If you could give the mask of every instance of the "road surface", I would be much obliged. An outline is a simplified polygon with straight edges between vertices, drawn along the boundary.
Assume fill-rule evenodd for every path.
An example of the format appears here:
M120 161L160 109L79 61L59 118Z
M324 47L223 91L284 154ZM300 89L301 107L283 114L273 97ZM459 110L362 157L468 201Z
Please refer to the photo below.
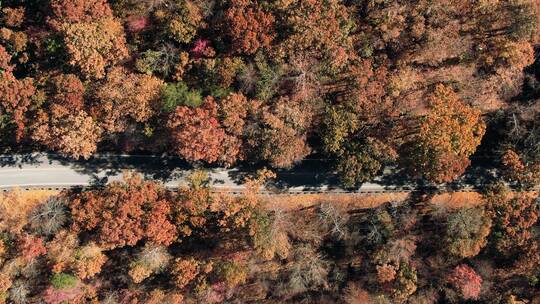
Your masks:
M0 155L0 189L5 191L17 187L24 189L64 189L74 187L80 187L99 186L115 180L121 180L124 170L131 170L139 172L147 178L159 180L168 188L175 188L181 185L187 185L186 178L194 169L179 158L164 156L97 155L88 160L80 161L70 160L54 154L35 153L20 155ZM373 182L364 184L358 189L354 191L348 191L340 188L337 178L330 168L329 164L319 160L311 162L307 161L291 170L278 170L276 182L262 191L277 193L299 193L332 192L339 193L348 192L362 193L408 191L417 190L419 186L401 182L396 182L397 178L391 174L387 174L380 177ZM235 193L240 192L244 189L242 182L249 172L253 172L253 168L249 169L235 168L230 169L222 168L209 168L208 171L212 188L216 191L222 191ZM469 190L473 188L469 185L461 185L461 189Z

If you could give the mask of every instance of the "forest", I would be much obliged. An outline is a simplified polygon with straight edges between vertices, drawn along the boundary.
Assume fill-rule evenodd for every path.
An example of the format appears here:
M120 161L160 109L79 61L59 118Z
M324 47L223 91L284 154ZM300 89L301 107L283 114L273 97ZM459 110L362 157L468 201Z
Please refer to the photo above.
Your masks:
M134 173L104 187L64 191L39 200L28 200L20 190L0 193L0 303L345 303L349 304L436 303L540 304L540 238L537 188L540 184L540 60L540 0L1 0L0 5L0 152L5 155L41 151L80 161L102 153L177 156L196 168L250 165L271 168L247 178L243 195L218 194L209 185L203 170L194 172L189 185L174 191ZM494 177L479 190L480 199L460 208L440 208L431 203L432 193L415 193L405 202L388 201L374 208L355 208L331 200L302 208L279 208L257 190L279 170L293 169L308 158L329 161L343 188L354 189L380 175L385 168L396 168L409 179L437 185L458 181L470 170L490 169Z
M342 0L219 0L2 0L0 31L0 145L4 153L46 151L81 160L98 153L164 154L177 156L194 165L231 167L240 164L262 164L276 169L291 168L303 160L316 157L330 160L344 187L353 188L376 177L387 166L397 167L410 177L438 184L457 180L475 160L486 160L511 182L523 187L535 186L540 179L540 149L537 123L540 69L535 49L538 43L539 2L535 0L440 0L434 1Z
M413 303L418 304L451 303L488 303L513 304L540 303L540 241L537 224L539 215L537 194L526 191L512 191L502 183L492 184L477 198L467 193L464 206L444 205L424 194L412 195L404 201L389 200L370 208L360 208L330 200L298 208L290 208L291 200L279 205L271 201L272 197L258 195L259 188L274 176L271 171L264 171L246 180L246 190L241 196L216 193L208 186L205 171L197 171L190 178L190 185L174 191L167 190L158 183L127 172L123 181L115 181L103 188L67 191L41 199L28 199L20 190L0 193L0 303L130 303L180 304L185 303L318 303L369 304Z

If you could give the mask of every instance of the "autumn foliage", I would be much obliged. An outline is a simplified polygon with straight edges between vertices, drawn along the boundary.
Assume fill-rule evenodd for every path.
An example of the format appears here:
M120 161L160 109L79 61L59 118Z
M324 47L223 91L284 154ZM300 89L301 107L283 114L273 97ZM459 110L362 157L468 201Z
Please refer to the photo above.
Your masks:
M302 105L286 98L282 98L275 103L272 107L268 106L261 109L261 119L262 125L250 135L248 144L258 151L259 157L268 161L274 166L280 168L289 168L307 156L311 151L306 141L307 139L306 132L311 119L309 109L303 108Z
M418 127L408 151L407 164L415 174L424 175L427 179L438 183L451 181L462 175L470 163L469 156L474 153L481 140L485 130L485 124L482 119L479 111L462 103L454 91L450 88L438 84L433 94L429 96L428 103L430 110L426 116L420 118Z
M471 165L475 170L484 159L498 159L497 167L507 180L523 189L538 185L537 121L536 100L538 85L534 52L538 39L538 6L535 1L465 1L377 3L332 0L282 1L229 0L225 1L164 1L52 0L37 4L10 1L3 6L0 21L0 98L2 147L7 151L24 145L74 158L88 158L97 153L175 154L191 164L233 166L242 162L288 170L312 157L329 161L327 174L336 174L342 187L354 189L382 175L388 167L401 166L411 179L419 178L435 184L457 181Z
M540 34L540 4L538 0L440 0L436 1L250 0L4 0L0 6L0 169L12 174L22 162L25 169L40 151L56 162L93 176L91 187L54 193L17 190L0 192L0 303L393 303L538 303L539 295L538 186L540 182ZM127 173L124 180L110 181L128 162L105 164L107 159L131 153L164 163L156 172L154 163L139 162L145 176ZM234 189L235 195L219 192L204 170L212 168L236 183L246 182L244 190ZM374 188L369 182L399 193L371 196L355 192ZM308 195L282 195L292 188L310 191ZM445 193L466 187L469 192ZM328 196L310 192L331 191Z
M10 65L11 58L10 54L6 51L5 47L1 46L0 47L0 69L3 71L7 72L11 72L13 68L11 64Z
M32 262L36 258L45 254L46 253L46 249L43 242L41 238L30 235L26 235L21 237L19 241L19 250L25 262Z
M204 171L195 171L186 179L189 184L170 191L155 181L143 179L141 175L126 172L122 181L114 181L102 188L67 191L27 202L19 193L8 193L1 197L11 204L0 204L4 217L0 219L0 294L10 301L45 299L51 304L80 299L96 300L110 298L148 303L189 301L206 303L276 299L281 302L302 298L331 299L336 302L361 303L383 297L392 303L439 301L492 301L519 286L525 291L518 293L520 299L527 299L528 284L522 279L537 274L538 258L538 238L532 233L537 221L537 209L530 194L511 195L499 186L490 187L482 203L474 208L449 205L447 211L420 198L408 197L412 204L399 204L386 195L384 202L366 208L363 196L354 196L361 201L343 205L328 200L311 204L275 204L273 197L258 192L276 174L262 169L256 175L246 178L244 193L233 195L215 191ZM54 230L38 229L44 219L52 219L43 212L56 213L59 223ZM53 202L63 202L64 209L55 208ZM331 255L336 249L340 250L339 256ZM160 289L154 289L155 282L160 282ZM22 208L8 208L15 203ZM336 274L343 279L334 281Z
M102 127L109 132L119 132L124 131L131 123L143 123L150 119L154 113L163 87L163 82L158 78L148 75L144 75L132 73L123 68L115 67L107 73L106 83L98 88L96 93L97 103L92 109L93 113L100 122Z
M509 149L501 156L501 161L503 168L503 173L506 179L512 182L516 182L520 185L525 187L537 185L540 181L540 163L536 162L532 162L531 164L525 164L519 155L514 151Z
M240 150L239 144L232 135L226 134L224 129L218 119L218 110L216 102L211 98L207 98L201 106L194 109L187 106L180 106L169 116L168 127L171 133L174 152L189 161L197 161L202 160L209 163L219 162L226 163L234 163Z
M240 53L253 54L259 49L269 47L275 35L274 30L274 17L270 14L263 11L256 5L251 5L244 3L249 1L233 1L232 7L225 12L225 28L230 34L232 42L232 48L234 52Z
M464 300L473 299L478 299L481 289L482 279L473 269L466 265L464 264L458 266L449 274L448 278L448 282L454 286L461 294Z
M66 0L52 0L50 4L52 12L50 23L54 26L63 26L59 23L67 24L70 23L87 22L91 22L104 17L112 17L112 11L106 0L89 0L91 1L79 0L72 1Z
M112 248L135 245L142 239L158 244L171 244L176 236L175 230L167 218L170 213L169 203L162 196L164 191L157 184L144 182L140 176L127 177L126 187L119 183L109 185L103 194L89 192L82 195L75 200L71 206L73 217L73 229L80 230L96 231L96 241L107 248ZM161 224L160 230L156 229L155 224Z
M59 152L64 155L77 159L80 157L87 158L91 156L97 149L97 143L101 138L101 129L96 123L93 118L83 111L73 114L68 114L57 117L53 114L49 115L42 112L34 127L32 138L46 146L50 149Z
M3 19L3 21L7 27L19 27L24 21L25 13L25 9L24 7L20 7L14 8L6 7L2 9L2 13L4 14Z
M15 133L15 139L19 142L25 134L26 117L25 115L31 104L31 99L35 92L35 88L33 84L33 80L29 78L21 79L17 79L10 71L5 71L0 74L0 105L4 113L11 116L16 130Z
M104 78L106 68L119 62L128 56L128 51L125 45L125 40L123 28L119 21L110 17L88 22L70 23L65 27L65 41L67 51L70 57L69 63L80 71L83 76L89 78Z
M330 64L330 68L338 69L343 68L350 58L350 49L352 46L352 40L348 33L352 30L353 23L351 20L348 12L340 1L332 1L310 0L308 1L284 1L279 4L278 11L283 16L285 25L290 29L290 33L285 40L277 46L278 52L291 58L303 53L316 58L320 59L326 63Z
M197 29L201 25L202 21L201 9L193 2L189 1L186 1L176 6L176 10L169 20L168 25L168 31L171 37L176 41L180 43L188 43L195 37Z
M495 232L494 241L497 251L507 256L511 256L527 247L533 239L533 235L531 229L538 221L538 205L536 199L525 192L509 193L508 189L501 185L498 185L491 191L486 196L489 206L489 212L493 219Z

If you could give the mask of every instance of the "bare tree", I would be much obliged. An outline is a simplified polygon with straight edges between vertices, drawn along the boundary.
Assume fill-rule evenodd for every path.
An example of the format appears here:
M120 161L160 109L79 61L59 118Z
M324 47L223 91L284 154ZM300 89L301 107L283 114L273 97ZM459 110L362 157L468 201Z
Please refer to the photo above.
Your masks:
M30 219L30 223L32 230L44 235L50 235L54 234L67 223L68 219L67 207L64 199L56 196L48 199L45 203L38 206L34 209L31 215Z
M238 79L240 83L240 89L242 93L247 94L245 95L251 94L255 91L257 83L259 79L257 72L253 64L250 63L245 65L241 71L238 76Z
M318 212L319 223L322 229L328 232L339 239L344 239L348 237L349 233L347 226L347 223L349 219L349 215L345 211L341 209L335 204L324 202L319 207L319 214Z
M14 302L12 303L19 304L28 303L28 297L30 292L27 283L23 281L16 281L9 290L9 299Z
M321 288L327 288L328 282L329 266L328 262L324 260L322 255L311 246L306 244L296 248L293 256L293 260L289 263L288 268L289 271L288 280L284 291L285 295L294 295Z

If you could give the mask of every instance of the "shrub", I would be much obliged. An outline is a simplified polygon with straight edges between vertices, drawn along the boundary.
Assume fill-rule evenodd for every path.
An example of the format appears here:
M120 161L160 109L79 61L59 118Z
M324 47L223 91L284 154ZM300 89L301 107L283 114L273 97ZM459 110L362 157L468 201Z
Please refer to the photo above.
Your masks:
M245 283L247 276L247 269L238 263L233 261L229 261L231 262L226 262L222 264L219 271L221 279L226 282L230 286L236 286Z
M51 279L51 282L52 286L56 289L67 289L75 287L77 285L78 281L77 277L73 275L64 273L54 273Z
M135 261L133 262L129 271L129 274L135 283L139 283L154 273L159 271L163 269L168 263L171 258L165 246L146 245L143 249L138 255Z
M482 209L461 209L454 213L450 214L447 220L447 235L448 249L451 254L463 258L476 256L487 243L486 239L490 232L491 220L485 216Z
M181 106L188 106L194 108L198 107L202 104L203 100L200 90L190 89L184 82L179 82L175 84L168 84L164 89L162 93L162 108L164 112L169 112L173 111L176 107Z
M181 289L185 287L196 278L200 271L200 263L196 260L192 258L186 259L181 259L176 259L172 268L172 273L175 278L174 282L177 288Z

